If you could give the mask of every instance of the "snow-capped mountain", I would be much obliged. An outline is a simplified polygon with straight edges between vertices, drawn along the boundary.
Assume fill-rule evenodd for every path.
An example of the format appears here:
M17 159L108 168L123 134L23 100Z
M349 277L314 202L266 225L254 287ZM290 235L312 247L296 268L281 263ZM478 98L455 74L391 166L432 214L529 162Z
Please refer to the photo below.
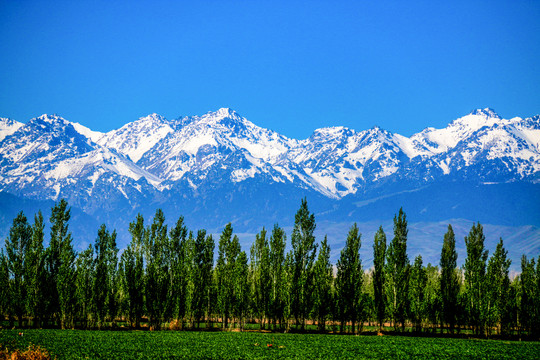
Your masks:
M19 128L25 124L21 123L8 118L0 118L0 141L2 141L6 136L10 135L16 131Z
M337 126L314 130L310 137L302 140L290 139L274 131L259 127L232 110L227 108L201 115L169 120L154 113L104 134L56 115L42 115L23 124L9 119L0 118L0 230L9 228L10 215L3 214L13 201L24 203L26 208L63 198L76 208L80 220L79 233L84 233L84 224L104 222L118 230L120 242L128 243L128 225L139 212L150 217L158 206L173 217L184 214L192 225L216 230L230 221L242 232L258 231L262 225L290 223L290 213L298 204L300 198L307 197L326 227L335 233L351 221L377 221L404 206L420 221L444 221L452 219L486 220L509 226L540 226L540 116L504 119L490 109L480 109L453 121L443 129L428 128L408 138L377 127L360 131ZM528 238L532 239L540 233L537 228L530 228ZM86 241L92 241L94 234L86 228ZM535 250L539 247L537 240L533 240Z
M94 140L101 145L116 150L135 162L139 161L139 159L155 145L170 133L174 131L169 122L163 117L154 113L127 124L119 129L111 131Z
M280 156L296 145L297 141L291 140L273 131L261 128L256 126L230 109L222 109L202 116L187 117L171 122L176 130L167 134L141 157L137 164L152 173L157 174L169 182L186 181L195 189L202 183L210 183L216 181L240 182L248 178L252 178L258 175L268 176L272 181L285 182L283 176L272 166Z
M43 115L31 120L3 139L0 148L0 178L2 190L13 194L35 199L56 199L60 197L71 199L77 204L88 204L103 187L107 189L101 197L102 202L119 195L129 200L129 193L142 192L144 188L153 188L161 182L159 178L139 167L114 150L98 145L82 133L80 125L76 126L68 121L56 115Z
M217 183L240 183L248 179L285 184L318 192L324 196L337 199L375 186L382 181L411 180L425 182L451 177L489 182L523 180L537 182L540 171L540 117L503 119L491 109L476 110L452 122L444 129L428 128L408 138L376 127L360 132L342 127L316 129L310 138L303 140L289 139L271 130L260 128L230 109L222 109L202 115L170 120L154 113L105 134L93 131L77 123L72 123L56 115L43 115L24 124L5 119L0 122L3 138L0 144L0 189L21 195L55 199L61 194L67 196L62 189L75 182L83 182L85 191L90 194L98 179L105 175L121 178L117 189L129 200L124 188L128 182L143 179L158 192L182 182L193 189Z

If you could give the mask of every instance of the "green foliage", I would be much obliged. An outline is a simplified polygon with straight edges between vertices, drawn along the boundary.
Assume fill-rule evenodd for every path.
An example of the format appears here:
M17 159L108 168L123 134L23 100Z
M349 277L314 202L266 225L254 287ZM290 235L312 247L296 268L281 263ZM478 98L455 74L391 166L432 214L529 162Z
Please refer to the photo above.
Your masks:
M341 323L341 330L343 333L345 323L350 321L352 325L351 332L355 333L355 324L360 320L361 308L363 274L360 256L361 236L355 223L349 231L345 246L340 253L340 257L337 263L336 292L338 299L337 305L338 307L339 319Z
M107 317L114 318L117 313L118 304L117 257L118 249L116 245L116 232L109 233L104 223L98 231L98 236L95 243L95 253L96 255L94 267L93 285L94 293L93 295L94 309L99 328L104 323Z
M76 262L76 298L77 302L76 307L76 314L82 323L83 328L88 328L92 313L94 312L94 297L95 285L94 281L95 277L95 271L93 247L90 244L89 247L78 255Z
M188 278L186 261L187 241L188 230L184 223L184 218L180 216L174 228L172 228L169 235L170 241L170 278L170 283L169 292L167 298L169 303L168 307L172 310L172 316L173 318L182 320L186 314L186 296L187 282Z
M459 288L459 283L457 271L457 257L455 235L452 226L449 224L447 233L444 235L443 246L441 252L440 265L441 269L440 284L441 307L442 317L442 321L449 326L451 333L453 333L457 320L457 311Z
M404 330L408 305L409 267L409 261L407 253L407 240L408 232L406 216L401 207L398 214L394 219L394 237L387 249L387 257L385 273L386 273L386 290L388 302L388 310L396 329L399 322L402 326L402 330Z
M144 224L144 219L142 215L138 214L136 220L129 225L129 231L131 235L131 242L122 254L120 264L120 284L123 296L121 300L124 310L127 314L132 326L139 328L141 318L143 314L144 298L144 277L143 250L146 234L146 230Z
M486 278L487 283L486 306L485 310L486 316L486 327L488 334L491 334L496 326L500 326L499 332L504 333L508 333L511 319L510 298L510 289L509 268L512 261L506 258L508 253L504 248L502 237L497 245L495 251L488 262Z
M256 235L256 239L251 248L250 265L251 282L252 288L253 310L263 329L265 320L269 316L270 308L271 283L270 264L270 250L265 228L263 228L260 233Z
M376 311L376 316L379 326L381 330L385 319L386 309L386 295L384 291L385 287L385 270L386 248L386 236L381 225L375 235L373 247L373 261L374 265L373 278L374 300Z
M45 226L43 216L40 210L34 217L34 223L32 227L32 239L28 247L26 255L27 283L27 310L29 315L33 317L35 327L40 327L40 321L46 316L45 309L46 311L47 276L45 266L44 233Z
M161 209L157 209L152 224L146 229L145 244L145 259L146 263L145 284L145 308L150 320L150 323L153 328L159 329L167 317L171 310L167 306L168 304L167 299L170 282L169 271L169 251L167 229L164 215Z
M286 274L285 254L286 238L285 231L276 224L273 228L269 243L269 248L270 278L271 283L270 296L270 315L275 329L278 321L283 325L285 306L285 296L286 292L285 288L287 279Z
M218 306L223 322L223 328L227 328L230 316L235 304L235 284L236 280L235 276L236 264L237 259L241 252L239 241L236 235L233 238L233 228L229 222L224 229L220 237L218 249L218 257L216 265L216 272L217 298Z
M12 227L10 229L9 236L5 242L7 266L9 281L7 282L8 290L9 307L11 308L11 313L16 315L19 322L19 327L22 323L26 308L27 284L29 280L27 274L27 256L28 248L31 244L32 238L32 228L28 223L26 216L21 211L13 221Z
M421 255L418 255L415 260L410 272L409 298L410 306L410 318L416 331L419 332L422 328L422 323L426 316L426 287L428 279L426 270L423 266L423 261Z
M333 283L333 268L330 259L330 254L331 250L328 244L326 235L323 241L316 261L314 267L314 290L313 294L314 304L314 317L317 321L319 331L325 332L326 326L326 322L328 319L332 309L333 295L332 291Z
M314 231L316 227L315 218L314 214L309 212L306 199L302 199L300 208L295 215L295 221L291 239L292 253L292 260L290 272L292 272L291 285L292 297L290 306L297 325L301 323L301 328L305 329L305 321L307 316L310 312L312 303L311 298L312 291L313 265L315 259L317 246L315 242Z
M437 325L441 317L442 308L440 296L440 276L438 267L431 265L429 262L425 268L427 280L425 291L425 314L427 318L429 323L433 325Z
M68 222L70 218L70 210L66 201L63 199L53 207L51 218L51 243L58 243L58 268L56 278L56 287L58 295L58 306L60 318L60 324L62 329L74 326L74 318L76 307L75 290L76 292L75 282L76 278L75 261L77 255L73 247L72 240L72 236L68 228Z
M510 282L509 261L501 239L488 263L482 226L476 223L466 238L467 257L463 269L458 269L455 236L450 225L444 238L440 261L441 271L430 264L424 267L420 255L410 266L406 250L407 222L402 208L394 218L394 236L388 247L382 226L377 230L373 246L374 268L364 274L360 256L361 236L355 223L351 228L335 270L330 261L330 248L325 236L318 254L314 236L315 220L304 199L296 214L290 252L285 256L286 233L276 224L269 238L264 227L257 235L251 249L251 262L229 223L220 236L217 261L214 268L214 239L203 229L194 234L187 229L181 216L168 233L163 212L158 210L150 225L146 227L141 214L130 224L131 242L122 253L119 264L115 230L110 232L104 224L100 227L95 243L77 255L73 248L73 240L68 228L71 213L64 199L52 208L49 246L44 250L44 222L41 213L37 214L31 227L22 211L14 220L4 249L0 249L0 290L0 320L8 316L9 326L14 327L16 317L20 327L28 320L36 327L48 326L91 328L125 326L125 321L137 328L148 326L156 330L174 319L171 329L181 329L186 321L193 327L213 328L217 318L224 328L269 328L289 330L294 321L303 328L324 331L329 320L333 331L337 331L336 321L340 321L344 333L346 324L361 331L365 321L377 321L380 331L388 313L396 328L408 321L418 330L429 328L445 332L444 323L452 330L469 332L472 327L477 335L514 335L518 328L525 335L537 337L540 333L540 264L533 259L522 258L522 275ZM256 319L258 324L246 321Z
M520 312L521 316L520 321L524 330L530 333L537 335L539 330L538 325L538 303L539 295L537 266L535 269L535 259L528 260L526 256L523 254L521 264L521 273L520 277L521 293Z
M488 257L488 253L484 246L485 237L483 233L483 226L479 223L473 226L465 240L467 255L464 266L464 272L467 302L466 307L468 315L468 321L475 329L476 334L483 333L485 317L486 296L486 282L485 278L486 270L486 262Z
M9 312L9 281L10 281L8 268L7 259L4 253L3 249L0 249L0 284L5 284L4 286L0 286L0 319L3 320L3 316Z

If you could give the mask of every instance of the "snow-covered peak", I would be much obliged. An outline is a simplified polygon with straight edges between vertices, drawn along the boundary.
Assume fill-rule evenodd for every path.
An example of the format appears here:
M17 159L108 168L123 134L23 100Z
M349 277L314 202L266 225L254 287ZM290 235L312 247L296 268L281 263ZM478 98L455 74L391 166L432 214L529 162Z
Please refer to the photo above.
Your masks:
M344 136L348 136L353 135L354 131L348 128L341 126L335 126L331 127L327 127L316 129L311 136L312 139L329 138L331 139L340 137Z
M422 155L439 154L455 147L461 141L466 139L479 130L483 128L490 128L497 124L504 125L512 121L503 119L493 110L489 108L484 109L476 109L469 114L453 121L445 128L439 129L430 127L425 129L421 132L411 136L412 143L416 150Z
M17 131L23 124L12 119L6 118L0 118L0 141L2 141L5 137L10 135Z
M60 124L64 125L70 122L67 121L67 120L60 116L56 114L42 114L42 115L30 120L30 122L40 122L52 124Z
M472 111L469 115L474 115L483 116L487 118L496 118L500 119L501 118L493 109L489 108L486 108L482 109L476 109Z
M108 132L98 140L99 144L116 150L128 157L135 162L139 161L144 154L170 133L174 131L167 119L160 115L153 113L125 125L119 129Z

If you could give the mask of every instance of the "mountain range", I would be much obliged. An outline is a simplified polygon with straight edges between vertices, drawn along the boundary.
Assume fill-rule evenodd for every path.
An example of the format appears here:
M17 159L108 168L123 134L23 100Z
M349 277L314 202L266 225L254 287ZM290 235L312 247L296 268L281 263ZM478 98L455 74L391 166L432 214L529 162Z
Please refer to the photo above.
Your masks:
M56 115L43 115L23 123L0 117L0 222L0 235L6 236L12 219L19 210L26 210L29 217L40 208L47 217L54 201L65 198L73 208L73 232L81 248L95 238L99 224L104 223L118 231L120 245L125 246L129 240L128 225L140 211L149 222L156 208L163 208L171 223L182 214L191 228L204 228L217 233L228 222L232 222L236 232L243 234L242 243L247 246L262 226L271 227L275 222L290 229L301 198L306 197L309 205L316 215L319 237L328 234L336 258L352 222L359 222L364 234L363 252L369 264L373 234L381 223L390 238L392 230L392 218L402 205L411 223L410 246L436 264L446 224L451 223L458 228L457 236L464 236L474 221L485 223L488 246L504 235L516 267L521 255L537 256L540 250L540 116L504 119L490 109L479 109L451 122L443 129L427 128L409 138L377 127L361 131L338 126L316 129L309 138L301 140L288 138L274 131L257 126L231 109L224 108L199 116L190 116L169 120L157 114L151 114L107 133L97 132Z

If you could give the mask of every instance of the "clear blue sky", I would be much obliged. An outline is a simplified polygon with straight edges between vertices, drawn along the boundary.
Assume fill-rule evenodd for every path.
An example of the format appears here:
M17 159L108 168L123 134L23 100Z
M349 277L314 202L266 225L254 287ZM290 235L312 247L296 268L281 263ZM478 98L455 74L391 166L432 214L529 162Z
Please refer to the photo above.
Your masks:
M377 125L408 136L428 126L440 127L475 108L491 107L504 117L531 116L540 113L540 1L226 1L48 1L0 0L0 115L24 122L43 113L55 113L99 131L108 131L153 112L172 118L203 113L223 107L231 107L258 125L276 130L289 137L306 138L318 127L342 125L361 130Z

